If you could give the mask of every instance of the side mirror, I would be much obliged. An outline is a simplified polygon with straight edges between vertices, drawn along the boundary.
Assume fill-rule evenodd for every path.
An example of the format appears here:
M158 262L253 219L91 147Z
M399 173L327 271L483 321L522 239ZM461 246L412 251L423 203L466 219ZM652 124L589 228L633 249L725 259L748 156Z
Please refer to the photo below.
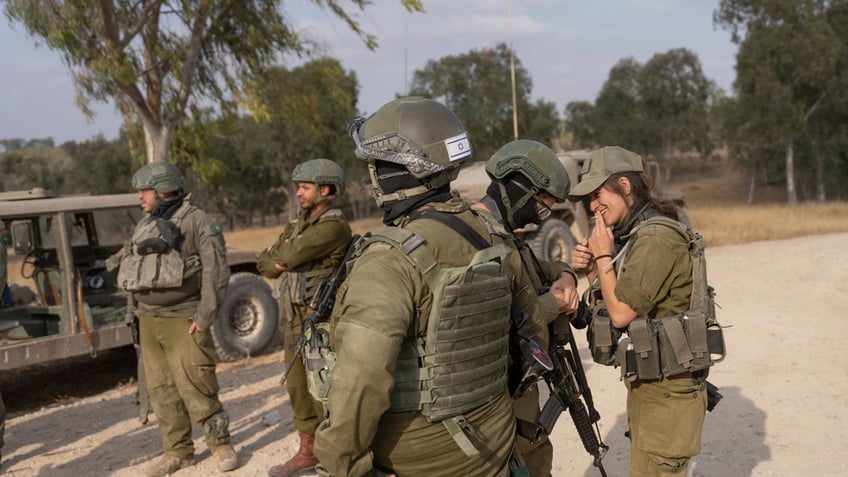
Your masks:
M12 238L14 245L15 253L19 255L28 255L33 249L33 236L34 236L32 223L29 221L22 221L13 223L11 228Z

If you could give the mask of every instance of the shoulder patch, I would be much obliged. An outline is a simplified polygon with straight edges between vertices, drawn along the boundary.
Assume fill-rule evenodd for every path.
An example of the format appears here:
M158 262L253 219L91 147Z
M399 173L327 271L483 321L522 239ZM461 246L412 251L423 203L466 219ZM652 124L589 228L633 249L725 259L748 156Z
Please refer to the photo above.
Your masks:
M210 224L210 231L212 235L217 235L222 233L223 229L223 228L218 222Z

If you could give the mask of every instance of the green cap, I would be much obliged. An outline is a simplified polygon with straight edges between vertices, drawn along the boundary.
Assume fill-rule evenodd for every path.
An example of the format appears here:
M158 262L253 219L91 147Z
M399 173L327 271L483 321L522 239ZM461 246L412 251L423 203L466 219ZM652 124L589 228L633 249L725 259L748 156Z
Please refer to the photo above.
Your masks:
M613 174L625 172L643 172L641 156L618 146L608 146L593 151L583 165L578 184L569 192L569 199L575 201L595 191Z

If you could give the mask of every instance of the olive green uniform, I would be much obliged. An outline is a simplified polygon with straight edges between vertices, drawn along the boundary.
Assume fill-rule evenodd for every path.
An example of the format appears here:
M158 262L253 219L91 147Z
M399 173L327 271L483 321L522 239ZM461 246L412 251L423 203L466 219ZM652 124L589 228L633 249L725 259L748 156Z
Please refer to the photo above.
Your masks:
M561 273L566 272L570 273L576 282L577 278L571 266L562 262L544 262L533 259L533 255L525 243L521 243L518 249L520 254L522 267L540 300L548 301L554 299L550 292L542 293L543 283L555 281ZM553 456L553 448L549 439L545 434L536 444L519 434L517 438L517 447L523 458L532 477L546 477L551 475ZM520 397L513 401L516 418L533 423L537 422L540 413L539 392L538 386L534 385ZM532 315L533 310L527 309L521 310L531 316L531 320L540 333L535 338L543 348L547 349L549 340L547 325L559 316L558 312L546 316ZM503 224L503 219L491 198L487 197L483 199L485 205L490 208L492 215Z
M553 459L553 447L547 435L543 435L539 441L534 444L529 440L519 434L517 438L517 447L525 462L532 477L547 477L551 475ZM567 272L573 275L576 284L576 276L573 270L569 265L562 262L538 262L541 268L536 269L529 259L529 250L521 250L524 270L530 278L535 290L541 296L550 295L550 292L541 294L541 286L543 282L555 281L561 273ZM514 401L515 414L518 419L536 423L541 412L538 386L534 385L525 394ZM537 324L537 319L533 319L534 324L540 331L536 339L543 348L547 349L549 341L547 325L553 320L549 317L547 321ZM526 249L526 244L522 244L522 248ZM551 317L554 319L559 315Z
M707 395L703 379L694 379L691 373L658 380L626 382L628 389L627 409L631 443L630 477L660 476L664 477L685 476L689 458L700 453L703 422L706 411ZM661 318L680 314L688 309L692 285L692 263L686 241L675 230L663 225L650 224L643 227L628 252L615 288L615 296L636 311L637 315Z
M399 250L381 242L368 247L354 263L349 276L339 290L332 320L332 343L336 358L327 404L329 416L316 431L315 454L329 474L339 477L366 475L376 468L403 476L507 476L507 463L515 442L515 418L507 389L484 404L462 414L474 430L475 442L481 455L470 457L466 455L441 422L431 422L420 411L388 412L394 384L393 375L402 342L414 334L423 336L432 304L432 293L422 275L410 264ZM425 219L408 222L401 218L400 225L423 238L440 266L465 266L478 250L445 224ZM521 275L520 258L514 252L510 267L510 274L517 299L538 313L556 313L556 301L538 302L525 276ZM468 205L457 198L444 202L431 202L426 206L451 214L468 224L483 237L489 236L485 225L470 212ZM419 321L419 330L413 330L416 316Z
M264 276L279 279L274 293L278 294L283 328L285 362L292 367L286 381L286 385L294 415L295 429L313 436L323 416L323 405L311 396L308 389L303 361L296 358L296 344L300 335L302 322L312 311L306 304L311 296L292 299L300 285L298 275L307 272L335 269L344 255L351 236L351 229L338 209L329 209L309 218L309 210L302 211L297 220L286 225L275 244L260 254L257 267ZM290 271L280 272L274 267L275 263L284 266Z
M207 214L191 204L189 193L173 216L182 216L179 226L183 239L179 249L184 262L200 262L199 283L187 277L179 289L151 290L134 294L139 301L136 313L139 317L141 355L147 382L147 391L162 434L163 445L166 453L183 459L190 458L194 453L191 435L191 422L202 423L207 443L210 449L229 443L228 420L218 396L219 387L214 368L218 359L210 329L215 321L220 304L224 297L229 277L229 269L226 262L226 250L221 226ZM202 330L189 335L188 330L193 320ZM137 225L137 229L152 218L148 215Z

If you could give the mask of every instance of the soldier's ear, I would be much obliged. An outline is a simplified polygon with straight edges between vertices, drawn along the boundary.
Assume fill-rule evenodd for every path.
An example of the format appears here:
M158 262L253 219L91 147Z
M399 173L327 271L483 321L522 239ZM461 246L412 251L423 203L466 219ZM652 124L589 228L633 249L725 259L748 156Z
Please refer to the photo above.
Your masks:
M319 188L319 193L321 197L327 197L331 195L331 186L327 185L320 185Z

